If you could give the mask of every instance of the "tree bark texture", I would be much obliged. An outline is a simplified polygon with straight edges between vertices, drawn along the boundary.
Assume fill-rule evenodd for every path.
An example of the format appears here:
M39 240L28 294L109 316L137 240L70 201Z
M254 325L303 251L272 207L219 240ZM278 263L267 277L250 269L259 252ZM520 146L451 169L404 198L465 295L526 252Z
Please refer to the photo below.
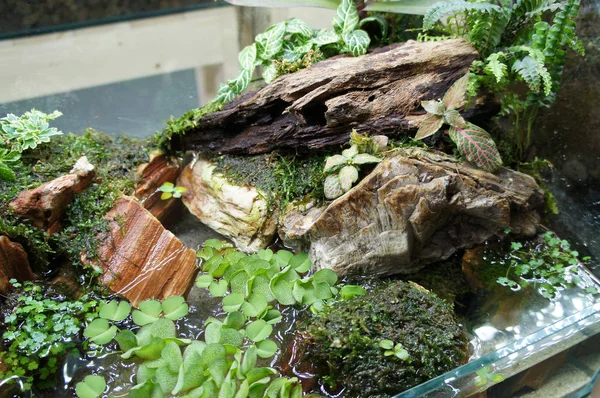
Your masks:
M403 134L414 134L425 114L420 104L422 100L440 99L453 82L465 74L478 55L475 49L462 38L436 42L408 42L381 48L361 57L339 56L320 62L307 69L280 77L258 91L246 93L225 106L223 110L205 116L196 126L184 135L174 136L173 146L178 149L237 154L252 154L265 153L277 149L292 149L298 151L315 150L347 142L351 130L355 129L362 133L387 135L391 137ZM496 111L495 106L478 101L476 105L465 113L465 117L490 116Z

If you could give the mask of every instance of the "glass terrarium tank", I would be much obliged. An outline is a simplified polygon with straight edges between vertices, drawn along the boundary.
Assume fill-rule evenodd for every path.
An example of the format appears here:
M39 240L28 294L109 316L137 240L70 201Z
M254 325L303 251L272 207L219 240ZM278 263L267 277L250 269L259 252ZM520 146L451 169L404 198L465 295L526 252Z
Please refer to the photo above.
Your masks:
M599 238L600 226L598 103L600 96L600 8L590 0L448 1L419 0L31 1L4 0L0 8L0 397L438 397L591 396L600 368Z

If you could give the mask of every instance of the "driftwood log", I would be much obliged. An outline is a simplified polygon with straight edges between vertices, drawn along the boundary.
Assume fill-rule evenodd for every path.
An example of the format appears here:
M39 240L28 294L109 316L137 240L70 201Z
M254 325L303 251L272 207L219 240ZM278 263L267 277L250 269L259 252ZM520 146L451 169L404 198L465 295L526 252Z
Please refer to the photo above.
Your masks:
M409 42L381 48L362 57L340 56L317 63L308 69L280 77L270 84L257 91L247 93L230 103L221 111L207 115L191 130L182 136L174 136L173 148L221 153L253 154L269 152L276 149L313 150L347 142L350 132L353 128L363 133L387 135L391 137L407 133L414 133L426 112L420 107L421 101L441 98L451 84L467 72L472 61L477 58L477 51L462 38L437 42ZM471 109L465 116L491 116L497 109L484 102Z

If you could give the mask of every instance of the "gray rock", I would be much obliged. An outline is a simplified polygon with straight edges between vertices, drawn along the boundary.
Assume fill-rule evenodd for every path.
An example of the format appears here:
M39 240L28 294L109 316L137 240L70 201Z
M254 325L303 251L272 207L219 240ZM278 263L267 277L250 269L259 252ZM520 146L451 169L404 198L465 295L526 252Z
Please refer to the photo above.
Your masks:
M492 174L463 163L445 154L412 148L390 155L354 188L324 208L313 208L288 210L282 217L279 231L284 243L299 248L308 248L313 265L317 269L330 268L342 275L355 273L385 275L412 272L428 264L447 258L459 249L473 246L502 233L507 228L520 235L534 235L540 220L539 211L543 206L543 193L531 176L503 168Z

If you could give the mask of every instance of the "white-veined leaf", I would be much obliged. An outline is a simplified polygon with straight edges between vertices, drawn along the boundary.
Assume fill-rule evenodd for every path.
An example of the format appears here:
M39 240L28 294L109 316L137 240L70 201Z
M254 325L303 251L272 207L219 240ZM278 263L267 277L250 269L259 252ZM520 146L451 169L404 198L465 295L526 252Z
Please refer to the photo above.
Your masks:
M368 154L364 153L360 153L353 157L352 162L354 164L363 164L374 163L378 163L382 160L381 159L375 156Z
M334 155L327 158L323 172L324 173L326 173L333 170L338 167L346 163L347 159L347 158L343 156L338 154L339 155Z
M370 39L368 35L365 31L359 29L343 35L344 42L346 43L346 49L354 56L360 56L366 54L367 51L370 44Z
M269 60L279 53L282 47L286 28L286 22L284 21L276 24L270 27L263 33L256 36L255 40L257 45L258 57L264 60Z
M324 182L324 194L327 199L335 199L340 196L344 194L344 190L341 188L339 176L338 174L334 174L327 177Z
M311 38L313 35L313 30L303 21L299 19L294 18L287 22L286 31L292 34L297 34L303 37L307 38Z
M320 7L334 9L338 7L340 0L224 0L227 2L234 5L242 6L265 7Z
M263 66L263 69L262 76L265 82L265 83L269 83L273 81L277 76L277 71L276 67L274 63L271 63L266 66Z
M341 39L340 35L332 31L325 29L321 29L313 39L313 42L317 44L319 46L323 46L329 44L338 43Z
M255 42L253 44L245 47L239 54L238 58L241 69L254 69L257 56L257 48Z
M422 106L428 113L438 115L443 115L446 109L444 105L441 101L432 100L430 101L423 101L421 102Z
M354 0L342 0L341 4L338 7L333 19L333 24L335 32L343 36L355 30L359 22L359 17Z
M339 175L340 187L346 192L350 190L354 182L358 180L359 176L357 168L353 166L349 165L344 167L340 170Z

